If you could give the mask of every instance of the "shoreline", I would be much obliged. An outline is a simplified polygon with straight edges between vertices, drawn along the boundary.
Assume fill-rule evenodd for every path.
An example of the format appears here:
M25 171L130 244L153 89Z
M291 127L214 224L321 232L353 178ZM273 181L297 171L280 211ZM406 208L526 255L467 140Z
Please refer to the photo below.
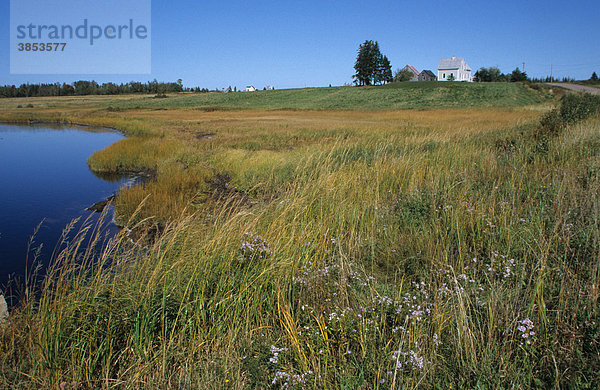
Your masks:
M66 121L47 121L29 120L25 121L19 120L12 120L0 119L0 124L11 125L35 126L40 125L70 126L92 129L104 130L107 132L112 132L117 133L127 138L127 136L124 132L116 128L108 126L99 126L91 125L83 123Z

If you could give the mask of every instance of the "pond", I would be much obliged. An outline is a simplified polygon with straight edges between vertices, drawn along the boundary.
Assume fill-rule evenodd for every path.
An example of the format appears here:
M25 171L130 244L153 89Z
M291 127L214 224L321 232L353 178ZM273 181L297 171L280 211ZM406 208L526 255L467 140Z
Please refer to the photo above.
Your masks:
M111 196L131 179L120 177L98 177L88 169L87 160L95 151L100 150L124 138L120 133L106 129L98 129L83 127L59 127L48 125L23 126L0 124L0 289L6 293L6 285L15 286L24 281L29 242L37 227L27 262L31 261L34 249L41 247L38 258L41 274L48 265L65 227L75 218L91 218L96 222L100 214L87 211L88 207ZM111 214L104 226L105 234L113 235L119 230L112 222Z

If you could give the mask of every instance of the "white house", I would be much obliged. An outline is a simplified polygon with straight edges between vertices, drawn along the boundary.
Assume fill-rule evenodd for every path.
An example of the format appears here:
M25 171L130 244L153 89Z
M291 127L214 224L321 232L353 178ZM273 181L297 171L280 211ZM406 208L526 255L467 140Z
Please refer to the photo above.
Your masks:
M471 69L463 58L458 58L454 56L450 58L441 59L439 63L438 70L438 81L448 81L453 79L455 81L461 81L472 82L473 78L471 73Z
M254 92L258 90L253 86L247 86L246 89L247 92Z

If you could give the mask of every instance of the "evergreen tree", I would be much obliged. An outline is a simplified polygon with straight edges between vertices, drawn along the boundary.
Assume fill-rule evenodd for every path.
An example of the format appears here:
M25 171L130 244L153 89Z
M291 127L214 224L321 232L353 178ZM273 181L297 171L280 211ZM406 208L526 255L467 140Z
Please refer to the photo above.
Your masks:
M520 70L518 67L511 73L510 78L510 80L511 82L515 82L526 81L528 78L526 73L521 71Z
M379 76L381 82L384 83L389 83L393 81L392 69L391 64L388 58L385 55L381 58L379 70L380 72Z
M376 41L367 40L359 46L358 54L354 68L356 72L353 77L356 85L369 85L387 83L392 81L392 76L391 65L389 59L381 54L378 42Z
M593 72L591 77L590 80L593 81L598 81L598 74L597 76L596 72Z
M367 39L359 48L356 62L354 68L356 72L354 76L355 82L359 85L372 85L377 68L380 54L377 43Z

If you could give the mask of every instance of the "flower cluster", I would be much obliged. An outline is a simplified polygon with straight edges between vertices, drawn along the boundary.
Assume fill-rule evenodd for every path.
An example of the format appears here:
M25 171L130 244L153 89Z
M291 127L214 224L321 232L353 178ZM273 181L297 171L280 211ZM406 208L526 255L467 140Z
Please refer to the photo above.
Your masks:
M486 264L486 268L488 272L500 277L504 279L509 277L515 275L514 270L517 264L513 258L509 258L508 255L502 255L495 251L492 251L489 263Z
M414 371L415 370L421 369L425 366L425 361L423 357L419 356L420 350L415 350L417 351L411 349L409 352L403 352L400 350L396 351L392 354L392 358L396 363L396 370L407 368Z
M412 292L405 293L400 300L394 302L395 312L399 318L404 318L418 322L426 317L428 318L432 314L433 302L430 298L430 294L428 291L424 282L412 282Z
M246 233L244 236L244 240L241 244L239 248L238 262L244 263L249 261L253 259L262 259L267 257L271 255L272 251L269 246L268 242L264 238L259 235L256 235L252 233Z
M304 287L315 287L315 285L329 282L329 279L337 279L339 275L340 266L336 264L326 266L322 268L318 269L311 269L312 264L310 262L308 265L301 268L298 273L293 280L295 285L301 285Z
M535 336L534 327L534 323L528 318L517 322L520 324L516 327L521 334L521 339L520 344L523 345L525 344L530 345L533 343L533 336Z
M281 389L298 388L303 388L308 385L307 383L310 376L314 375L313 371L309 370L301 374L290 374L282 371L276 372L275 376L272 382L272 385L279 385Z
M461 297L466 295L475 301L478 307L483 307L487 304L483 297L484 289L483 285L465 274L459 274L455 278L452 269L448 268L443 271L445 273L446 281L441 284L437 291L440 297L446 299L450 299L454 297ZM472 261L477 262L475 258ZM469 269L468 265L465 269Z
M279 348L273 345L271 345L271 350L272 356L269 360L270 363L274 364L278 364L279 362L279 353L287 351L287 348Z

